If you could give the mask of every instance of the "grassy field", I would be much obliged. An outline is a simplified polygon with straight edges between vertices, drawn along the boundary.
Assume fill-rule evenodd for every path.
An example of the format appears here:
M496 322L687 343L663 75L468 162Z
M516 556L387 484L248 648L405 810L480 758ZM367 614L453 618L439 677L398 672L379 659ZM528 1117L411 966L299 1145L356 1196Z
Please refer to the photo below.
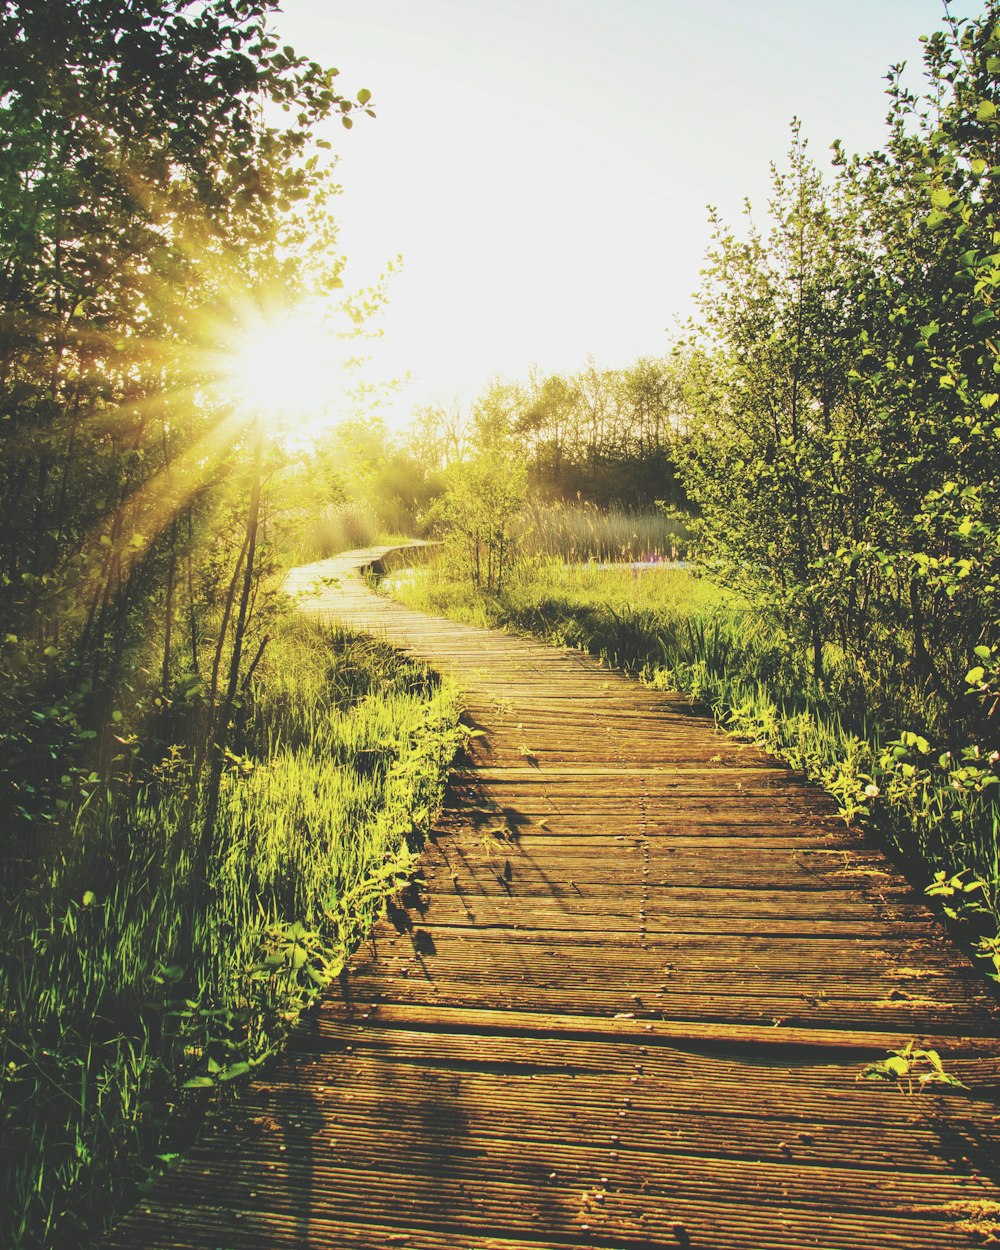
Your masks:
M167 750L139 789L94 797L76 816L73 836L28 890L4 900L8 939L0 960L0 1129L7 1152L0 1188L0 1244L9 1250L81 1244L184 1144L214 1096L266 1062L298 1015L339 970L347 953L410 868L442 793L446 771L460 738L455 691L379 644L330 632L290 614L283 619L240 711L225 772L209 882L194 890L184 834L201 813L190 795L188 762L181 746Z
M393 582L393 593L412 606L479 625L510 628L600 655L657 688L680 690L707 704L724 727L763 745L833 795L847 821L863 820L885 839L919 884L926 886L959 918L968 922L986 971L1000 972L998 941L998 815L991 788L977 785L976 771L960 752L935 749L933 709L875 675L856 672L832 647L826 655L827 679L818 689L806 658L776 623L755 614L734 596L687 570L568 566L560 559L542 558L524 563L500 596L486 596L450 576L441 558L432 562L425 573Z

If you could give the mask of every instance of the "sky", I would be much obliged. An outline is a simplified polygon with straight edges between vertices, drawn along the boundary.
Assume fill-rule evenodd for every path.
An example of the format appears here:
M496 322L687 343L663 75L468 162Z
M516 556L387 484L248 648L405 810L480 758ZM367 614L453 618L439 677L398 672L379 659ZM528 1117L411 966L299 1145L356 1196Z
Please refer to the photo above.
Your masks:
M899 60L920 66L919 36L937 29L944 13L940 0L720 0L710 6L670 0L286 0L275 28L297 51L340 69L340 91L371 90L377 119L360 118L350 132L330 123L342 192L337 209L348 286L366 287L400 254L403 268L391 278L372 378L408 377L384 416L397 426L417 404L469 399L494 375L522 379L533 364L544 373L628 364L642 354L663 354L691 305L709 239L708 204L736 224L746 197L760 210L767 203L770 162L784 158L792 117L800 118L814 158L825 164L835 137L852 152L876 148L884 135L886 70ZM979 3L954 4L955 15L979 13Z

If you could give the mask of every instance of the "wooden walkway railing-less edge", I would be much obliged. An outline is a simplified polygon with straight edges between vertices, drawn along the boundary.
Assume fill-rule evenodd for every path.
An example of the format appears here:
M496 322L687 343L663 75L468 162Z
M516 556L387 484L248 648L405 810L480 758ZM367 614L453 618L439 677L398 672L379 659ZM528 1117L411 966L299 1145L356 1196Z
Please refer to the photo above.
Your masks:
M423 855L422 874L353 959L341 988L298 1028L285 1055L245 1093L235 1127L213 1130L119 1226L106 1246L156 1250L383 1250L552 1250L702 1247L706 1250L952 1250L981 1244L1000 1228L1000 1048L997 1010L977 973L886 859L840 822L831 803L756 748L729 739L679 697L654 693L581 655L411 612L371 592L356 571L388 551L375 548L297 570L288 579L305 609L384 637L461 681L472 720L483 730L470 765L455 769L450 800ZM902 1096L893 1086L857 1083L861 1065L914 1037L936 1047L969 1093Z

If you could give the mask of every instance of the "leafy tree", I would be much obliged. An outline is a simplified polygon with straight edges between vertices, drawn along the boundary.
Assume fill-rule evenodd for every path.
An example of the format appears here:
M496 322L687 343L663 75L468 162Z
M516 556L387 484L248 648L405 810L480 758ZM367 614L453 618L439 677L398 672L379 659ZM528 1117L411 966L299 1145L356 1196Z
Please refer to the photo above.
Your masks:
M685 394L694 421L684 450L687 488L702 512L703 537L719 574L780 616L811 651L815 679L822 679L824 646L837 622L846 645L851 604L838 600L838 579L830 576L830 558L846 542L860 536L872 500L872 481L864 455L866 408L848 388L848 363L854 342L856 310L843 293L858 262L850 207L821 179L795 123L787 173L774 168L769 228L762 232L749 217L744 238L713 217L714 239L701 300L701 337L712 349L687 362Z
M820 678L829 641L837 644L830 657L864 696L879 697L922 730L932 729L966 754L968 767L953 779L958 787L988 785L995 779L976 762L996 753L1000 625L1000 398L996 294L1000 277L997 185L1000 168L1000 5L993 2L975 22L951 18L925 42L923 94L905 88L898 65L890 73L888 135L883 149L850 160L836 145L837 181L827 188L806 158L796 129L788 174L775 174L771 229L740 238L718 225L703 304L706 335L685 361L687 396L697 418L685 467L689 489L703 509L705 547L718 569L759 604L791 621Z
M56 820L61 776L76 780L127 766L112 716L124 685L140 709L152 695L148 673L158 674L161 701L202 699L206 654L221 651L222 692L237 688L254 656L245 647L260 573L261 461L254 435L216 385L226 365L218 344L246 317L286 292L339 281L328 207L329 173L306 148L314 126L325 115L369 108L367 91L352 102L335 91L335 73L278 46L266 27L273 0L145 0L113 7L101 0L0 1L0 398L0 608L6 629L0 642L0 726L17 819L5 831ZM231 547L221 546L217 510L230 511L233 493L242 494L243 534ZM215 708L210 694L202 705L201 734L224 740L228 696ZM228 617L223 607L234 578L251 580ZM19 727L42 703L46 729ZM225 554L229 567L197 553ZM268 124L284 108L289 124Z
M959 724L974 712L969 686L986 696L978 705L981 732L992 715L1000 609L1000 432L996 294L1000 277L997 182L1000 172L1000 6L992 2L977 22L952 19L925 41L926 92L920 96L904 87L899 66L890 75L889 137L884 150L849 161L839 154L869 250L870 267L855 288L866 314L853 378L879 420L878 437L870 453L880 484L879 508L869 535L870 552L849 551L844 558L878 563L883 579L883 615L893 594L904 603L911 649L907 664Z
M478 400L472 411L469 456L448 468L445 492L433 509L431 520L443 526L455 558L475 587L499 594L515 557L514 526L523 506L526 487L526 467L513 429L523 400L517 388L495 381Z

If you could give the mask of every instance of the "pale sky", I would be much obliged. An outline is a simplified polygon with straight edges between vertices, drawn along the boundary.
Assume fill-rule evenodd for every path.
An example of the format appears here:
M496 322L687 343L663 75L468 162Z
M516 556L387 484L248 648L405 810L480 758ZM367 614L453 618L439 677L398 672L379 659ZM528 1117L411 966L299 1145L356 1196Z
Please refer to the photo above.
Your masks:
M412 375L388 419L398 422L416 403L475 394L492 374L523 378L533 362L544 372L576 370L591 356L608 368L666 350L675 318L688 312L708 240L706 204L714 204L734 223L746 196L763 209L771 161L783 158L791 117L799 115L815 158L826 163L830 141L840 137L851 151L877 147L884 134L886 69L896 61L920 62L919 36L940 25L941 0L723 0L706 7L684 0L358 0L285 0L276 28L298 51L341 70L341 91L371 90L378 119L359 118L351 133L332 123L329 135L338 154L340 241L348 259L347 284L365 286L400 252L404 270L392 279L375 374ZM964 0L955 12L979 13L976 0Z

